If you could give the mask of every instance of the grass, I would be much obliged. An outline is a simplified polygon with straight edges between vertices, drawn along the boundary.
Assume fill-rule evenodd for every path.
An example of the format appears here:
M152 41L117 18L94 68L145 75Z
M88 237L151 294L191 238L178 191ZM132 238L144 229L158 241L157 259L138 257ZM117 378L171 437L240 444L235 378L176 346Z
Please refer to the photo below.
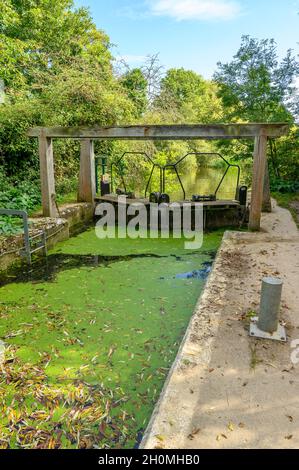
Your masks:
M60 206L64 204L72 203L76 203L77 201L77 196L76 192L72 192L62 195L57 195L57 202L58 206ZM30 211L29 214L30 217L40 217L42 212L42 207L41 205L34 207L34 210Z
M299 228L299 218L298 211L296 210L292 204L295 202L299 202L299 193L287 193L273 192L272 195L276 200L279 206L288 209L291 213L295 222Z

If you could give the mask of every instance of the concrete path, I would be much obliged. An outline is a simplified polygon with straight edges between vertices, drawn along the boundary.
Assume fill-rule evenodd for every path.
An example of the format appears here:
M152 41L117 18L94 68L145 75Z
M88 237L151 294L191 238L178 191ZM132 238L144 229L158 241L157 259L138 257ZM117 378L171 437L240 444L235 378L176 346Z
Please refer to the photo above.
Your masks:
M292 342L299 339L299 241L297 228L288 211L275 206L273 213L263 215L262 233L255 234L230 232L226 234L205 291L198 304L175 363L171 371L142 444L144 448L186 449L237 448L299 448L299 351L291 347ZM263 277L268 275L281 277L284 281L281 316L288 333L288 344L249 338L248 329L251 314L258 311L261 281ZM295 360L298 356L298 364L292 363L291 354Z

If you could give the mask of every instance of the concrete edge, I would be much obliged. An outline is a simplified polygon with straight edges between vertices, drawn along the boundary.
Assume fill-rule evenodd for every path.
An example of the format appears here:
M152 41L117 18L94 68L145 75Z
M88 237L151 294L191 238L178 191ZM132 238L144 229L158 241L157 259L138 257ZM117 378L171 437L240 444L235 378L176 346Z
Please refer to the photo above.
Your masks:
M260 233L251 232L253 233L243 232L239 232L229 231L231 232L226 232L224 237L226 240L230 240L234 242L234 244L244 243L249 244L260 243L258 242L268 243L272 242L279 243L290 243L299 241L299 234L292 234L289 236L281 236L277 235L277 236L266 233L258 232Z
M171 396L170 384L174 374L178 373L186 367L195 366L207 366L211 358L211 350L213 341L218 329L220 317L216 314L213 319L209 313L209 319L205 313L206 304L208 304L209 300L216 283L220 261L222 257L222 253L227 243L234 240L234 234L239 232L226 231L224 235L211 271L203 291L199 297L180 347L166 379L158 400L156 404L149 423L147 427L140 445L139 449L151 449L150 444L155 435L155 423L160 411L162 403L166 400L168 395ZM194 330L200 330L203 334L199 341L191 340L194 335Z
M289 236L274 236L266 232L262 233L254 233L231 231L226 231L223 236L212 270L202 293L198 300L178 352L175 360L169 372L159 398L157 402L141 443L140 448L146 449L150 449L159 443L156 437L159 433L161 428L161 422L159 422L159 415L163 403L164 411L164 416L168 400L176 403L178 407L184 406L184 418L179 418L179 425L180 435L184 436L188 435L190 420L187 419L194 410L197 404L192 402L192 394L188 407L180 402L179 397L176 399L180 386L177 386L177 380L182 376L182 372L187 372L188 378L188 386L192 385L192 380L188 374L188 368L193 368L197 367L197 371L201 371L208 368L210 362L214 340L216 336L221 317L221 293L227 286L228 280L221 269L221 263L223 258L223 254L229 245L237 246L244 243L249 244L271 242L299 242L299 237L293 234ZM216 311L208 308L213 303L217 305Z

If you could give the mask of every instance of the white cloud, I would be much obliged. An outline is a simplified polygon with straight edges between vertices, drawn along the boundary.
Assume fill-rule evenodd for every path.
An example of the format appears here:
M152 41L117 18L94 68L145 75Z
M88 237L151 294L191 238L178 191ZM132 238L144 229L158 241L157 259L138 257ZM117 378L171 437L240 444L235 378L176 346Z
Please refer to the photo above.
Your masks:
M189 20L203 20L220 19L225 20L235 18L240 14L241 10L240 4L233 0L148 0L147 2L151 14L157 16L165 16L170 17L178 21Z

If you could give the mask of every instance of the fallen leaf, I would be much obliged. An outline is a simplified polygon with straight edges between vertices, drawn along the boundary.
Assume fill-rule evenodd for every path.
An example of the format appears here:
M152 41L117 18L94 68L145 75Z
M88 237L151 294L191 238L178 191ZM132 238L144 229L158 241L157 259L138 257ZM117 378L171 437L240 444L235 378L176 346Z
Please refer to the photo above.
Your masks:
M199 434L201 430L200 428L196 428L188 435L188 439L193 440L195 436Z

